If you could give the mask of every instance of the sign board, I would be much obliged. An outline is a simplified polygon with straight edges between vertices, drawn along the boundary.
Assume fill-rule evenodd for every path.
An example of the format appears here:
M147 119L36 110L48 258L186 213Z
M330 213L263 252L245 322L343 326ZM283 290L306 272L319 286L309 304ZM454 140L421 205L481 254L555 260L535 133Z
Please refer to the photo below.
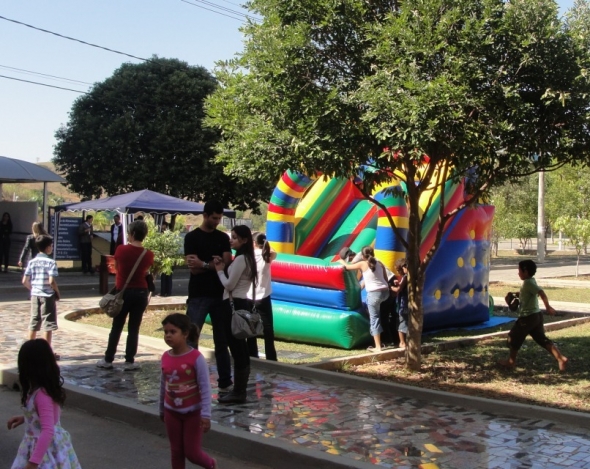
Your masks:
M252 228L252 221L251 219L239 218L233 218L223 217L222 221L222 225L227 229L230 230L235 226L241 225L245 225L249 227L250 228Z
M78 228L83 221L83 218L71 217L62 217L58 215L51 219L51 232L54 239L54 258L57 260L80 260ZM56 234L55 227L57 223L57 232Z

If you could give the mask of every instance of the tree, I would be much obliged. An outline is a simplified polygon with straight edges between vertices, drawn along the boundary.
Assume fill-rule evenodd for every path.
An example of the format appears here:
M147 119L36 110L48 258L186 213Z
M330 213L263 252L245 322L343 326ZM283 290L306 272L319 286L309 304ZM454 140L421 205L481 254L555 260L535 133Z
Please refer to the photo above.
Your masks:
M224 174L222 164L214 162L215 154L213 146L220 138L217 130L203 127L202 123L205 116L203 106L205 98L217 87L216 79L203 67L190 66L176 59L164 59L154 56L150 61L139 64L124 64L102 83L95 84L89 93L76 100L69 115L69 122L55 133L57 141L53 161L57 170L63 173L69 188L87 198L98 198L104 193L112 195L133 191L148 189L177 197L198 200L218 199L225 205L232 205L238 208L258 208L258 200L268 200L275 182L270 183L260 178L240 181Z
M154 254L154 262L151 269L151 273L156 277L160 274L172 275L174 266L184 265L183 248L182 239L178 231L168 230L161 232L155 224L152 218L148 216L144 219L148 226L148 234L144 240L143 245L145 248L151 250Z
M494 232L501 238L515 238L519 239L523 255L530 240L537 235L538 187L538 175L535 174L524 178L517 182L507 182L501 186L495 187L491 190L491 202L495 207L495 215L493 224Z
M586 130L588 84L583 75L587 51L571 38L569 29L559 20L555 3L550 0L339 0L252 0L248 6L264 20L244 26L245 49L236 59L219 64L216 74L221 86L208 99L209 124L222 130L223 138L217 145L218 157L232 174L278 173L289 168L312 174L320 173L354 179L368 163L370 171L363 171L363 184L357 186L369 200L385 208L369 194L380 183L393 177L408 181L406 194L409 216L408 238L404 241L408 256L410 327L407 360L409 369L421 368L422 296L425 271L440 242L444 225L452 216L487 193L492 186L570 161L587 162L589 140ZM440 204L437 241L423 259L419 257L423 216L418 201L425 191L439 186L444 200L444 181L466 179L467 199L453 211ZM401 234L390 217L391 229ZM429 165L424 164L424 154L429 156Z
M579 264L581 255L586 252L587 245L590 243L590 220L566 216L558 218L555 222L555 228L563 232L568 239L568 242L576 249L577 257L575 276L578 277Z
M546 202L546 210L548 221L553 222L558 218L564 216L586 218L590 217L590 168L583 168L568 165L548 174L547 180L548 184Z

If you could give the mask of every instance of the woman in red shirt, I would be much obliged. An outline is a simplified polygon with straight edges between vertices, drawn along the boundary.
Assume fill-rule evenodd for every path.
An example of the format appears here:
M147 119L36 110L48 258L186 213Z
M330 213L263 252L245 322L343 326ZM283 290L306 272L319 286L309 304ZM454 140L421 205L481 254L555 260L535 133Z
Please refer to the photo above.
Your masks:
M123 295L124 303L120 313L113 319L112 326L109 336L108 344L104 359L99 360L96 366L103 369L112 369L115 356L121 333L129 315L128 333L125 354L125 363L123 369L127 371L137 370L141 367L133 361L137 352L139 331L144 311L147 309L149 292L146 276L154 260L154 254L150 250L146 252L129 282ZM148 232L147 224L143 221L133 221L128 228L128 244L119 246L115 253L116 281L116 287L118 291L122 290L137 260L144 250L143 242Z

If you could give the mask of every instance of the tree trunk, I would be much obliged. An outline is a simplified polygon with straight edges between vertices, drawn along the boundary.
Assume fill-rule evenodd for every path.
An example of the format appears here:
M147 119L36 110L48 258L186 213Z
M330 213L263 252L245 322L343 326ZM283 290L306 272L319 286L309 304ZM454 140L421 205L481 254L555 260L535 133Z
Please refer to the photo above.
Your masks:
M410 201L409 214L408 247L407 257L408 273L408 296L409 320L408 345L406 353L407 363L408 370L416 371L420 371L421 367L421 338L423 327L423 315L422 302L424 282L424 275L422 265L422 259L420 259L421 227L418 204L412 204Z
M169 226L170 231L174 231L175 221L176 223L177 214L172 214L171 217L170 221Z

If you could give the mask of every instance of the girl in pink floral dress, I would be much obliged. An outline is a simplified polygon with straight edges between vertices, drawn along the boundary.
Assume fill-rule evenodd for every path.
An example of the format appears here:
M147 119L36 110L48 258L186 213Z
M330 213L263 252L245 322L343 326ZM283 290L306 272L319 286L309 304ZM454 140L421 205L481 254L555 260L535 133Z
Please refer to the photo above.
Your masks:
M36 339L25 342L19 351L18 360L19 378L21 386L21 401L23 405L24 415L11 417L7 423L9 431L26 422L25 434L11 469L80 469L80 465L72 445L69 433L62 428L59 420L62 406L65 400L65 393L62 387L63 381L53 352L49 344L43 339Z

